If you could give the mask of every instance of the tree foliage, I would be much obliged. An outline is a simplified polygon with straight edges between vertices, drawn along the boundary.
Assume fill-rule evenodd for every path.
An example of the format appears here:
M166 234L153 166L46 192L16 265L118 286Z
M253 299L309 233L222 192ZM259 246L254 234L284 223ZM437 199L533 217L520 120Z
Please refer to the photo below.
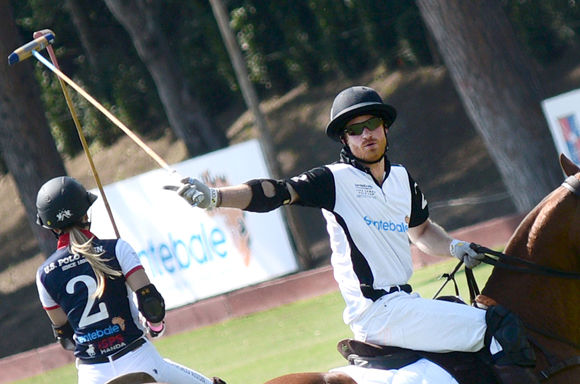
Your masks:
M392 69L404 66L419 66L432 63L432 52L428 43L429 39L414 0L369 1L365 0L229 0L227 4L231 17L231 23L245 56L251 78L262 97L280 94L301 83L316 85L336 77L352 78L363 70L381 63ZM128 33L115 19L104 2L87 2L75 0L11 0L24 42L31 39L33 31L48 28L56 33L55 48L63 71L83 86L108 108L112 108L127 124L143 135L157 135L169 124L156 86L136 51ZM174 56L201 107L210 117L241 103L241 94L209 4L206 0L167 0L159 10L160 25ZM562 54L577 41L580 30L580 3L567 0L501 0L524 48L541 64ZM48 119L60 150L71 156L81 149L55 78L39 65L36 72L41 81ZM77 98L78 109L89 143L109 146L121 133L81 99Z

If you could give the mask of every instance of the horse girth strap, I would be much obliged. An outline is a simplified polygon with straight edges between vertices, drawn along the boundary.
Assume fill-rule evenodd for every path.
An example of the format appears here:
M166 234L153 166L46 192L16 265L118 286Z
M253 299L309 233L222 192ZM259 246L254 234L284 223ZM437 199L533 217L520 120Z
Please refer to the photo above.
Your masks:
M568 368L575 366L580 365L580 356L574 356L574 357L561 362L555 365L553 365L543 370L538 373L538 378L541 382L545 380L557 373Z

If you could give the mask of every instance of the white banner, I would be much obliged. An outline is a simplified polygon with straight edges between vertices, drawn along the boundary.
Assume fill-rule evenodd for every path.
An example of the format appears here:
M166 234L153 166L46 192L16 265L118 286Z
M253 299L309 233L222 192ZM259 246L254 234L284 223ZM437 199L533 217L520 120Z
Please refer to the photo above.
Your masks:
M106 186L104 190L110 206L121 237L135 249L150 278L164 297L167 308L173 308L271 279L297 271L298 266L280 210L264 213L254 213L222 208L211 210L205 210L191 207L173 191L163 190L163 185L180 185L178 181L162 168ZM259 143L253 140L171 166L181 175L198 178L213 186L235 185L254 178L269 178L268 172ZM98 198L91 210L92 231L98 238L116 238L102 198ZM90 192L100 195L98 189Z
M576 90L542 101L542 108L547 119L558 152L565 155L576 164L580 164L580 90Z

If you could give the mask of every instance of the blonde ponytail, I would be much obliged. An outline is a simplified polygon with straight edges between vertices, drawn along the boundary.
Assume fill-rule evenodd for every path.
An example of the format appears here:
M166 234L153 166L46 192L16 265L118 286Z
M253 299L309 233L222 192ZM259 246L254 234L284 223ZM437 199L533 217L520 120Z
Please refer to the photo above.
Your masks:
M114 278L122 275L122 272L109 267L106 263L106 259L100 257L105 253L103 252L98 253L95 249L92 242L93 238L88 238L77 225L72 225L68 231L70 238L70 252L73 254L79 254L85 257L91 266L97 278L97 289L93 295L93 297L100 298L104 292L106 280L106 278Z

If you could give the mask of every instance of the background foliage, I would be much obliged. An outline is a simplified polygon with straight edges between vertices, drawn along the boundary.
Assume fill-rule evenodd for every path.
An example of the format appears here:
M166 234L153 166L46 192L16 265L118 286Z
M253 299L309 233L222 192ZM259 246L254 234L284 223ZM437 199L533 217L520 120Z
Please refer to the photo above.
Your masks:
M251 79L263 98L281 94L300 84L317 85L334 78L352 78L365 69L381 63L391 69L432 64L438 58L413 0L379 1L353 0L336 1L326 0L229 0L227 4L233 27L244 53ZM154 85L145 66L139 59L128 34L112 15L104 3L60 0L11 0L24 43L29 41L34 31L50 27L56 34L55 49L63 71L86 89L108 108L112 109L140 134L152 136L160 135L168 124ZM219 114L241 103L242 97L208 1L202 0L167 0L160 9L161 24L179 63L197 95L211 115ZM580 30L580 6L575 0L502 0L503 4L523 45L541 65L556 59L577 43ZM81 147L56 79L38 64L37 75L42 85L43 97L52 131L61 152L70 156L79 152ZM92 108L84 108L85 100L76 98L87 140L93 145L110 146L121 133ZM70 1L82 7L91 45L97 53L91 56L80 38L67 6Z

